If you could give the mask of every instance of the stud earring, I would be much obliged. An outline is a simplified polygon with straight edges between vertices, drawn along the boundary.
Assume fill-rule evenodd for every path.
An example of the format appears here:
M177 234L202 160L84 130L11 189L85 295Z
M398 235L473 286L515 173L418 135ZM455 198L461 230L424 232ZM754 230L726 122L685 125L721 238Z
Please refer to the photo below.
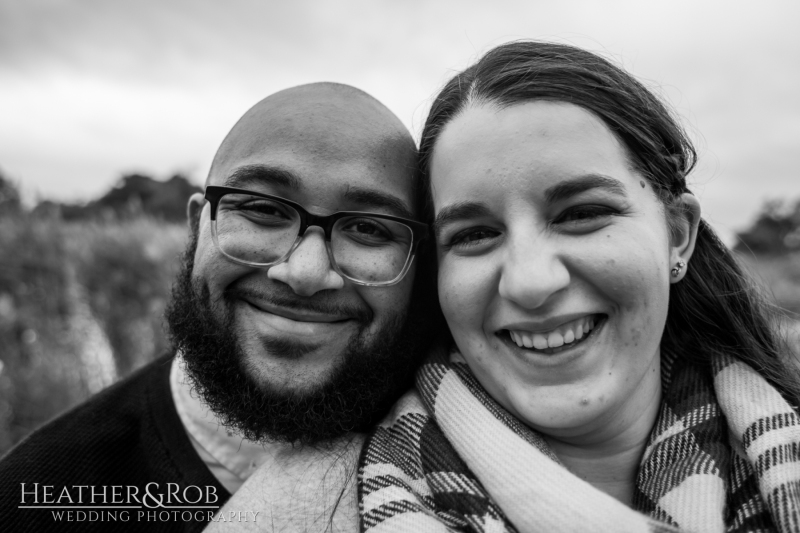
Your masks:
M685 261L679 260L675 267L671 269L671 275L676 278L678 277L683 269L686 265Z

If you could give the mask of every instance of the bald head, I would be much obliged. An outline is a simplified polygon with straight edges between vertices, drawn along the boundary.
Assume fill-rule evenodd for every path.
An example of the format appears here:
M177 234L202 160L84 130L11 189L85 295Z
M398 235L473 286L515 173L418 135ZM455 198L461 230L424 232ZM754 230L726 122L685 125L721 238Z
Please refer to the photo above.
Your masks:
M304 156L328 161L332 164L345 164L358 160L380 166L397 166L413 168L416 154L416 148L409 132L398 118L387 108L373 97L354 87L333 83L315 83L286 89L265 98L248 110L227 135L215 156L206 184L221 184L235 166L260 161L267 152L291 157L292 152L302 152Z

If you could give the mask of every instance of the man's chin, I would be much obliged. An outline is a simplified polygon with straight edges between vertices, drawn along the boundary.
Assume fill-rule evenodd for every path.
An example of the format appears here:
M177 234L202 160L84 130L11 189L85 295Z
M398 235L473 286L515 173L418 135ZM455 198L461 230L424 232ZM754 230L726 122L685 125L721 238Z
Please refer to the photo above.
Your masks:
M309 365L330 361L331 347L322 343L282 336L284 337L266 337L252 343L245 343L249 346L253 346L256 353L246 358L248 362L276 362L287 361L294 365ZM338 347L339 353L345 346Z
M327 347L303 345L284 348L278 355L274 352L263 352L255 354L242 353L242 363L243 371L251 381L262 391L271 391L278 394L303 395L311 393L324 387L331 379L343 362L341 352L333 353Z
M357 313L360 309L341 314L331 313L314 313L314 317L305 317L298 311L290 306L272 305L262 296L258 307L243 296L249 296L254 300L253 292L242 289L231 289L226 292L224 297L229 310L233 315L233 320L239 336L247 345L252 346L258 342L263 342L264 352L280 357L293 358L294 354L302 354L310 352L320 347L327 346L332 350L337 346L340 352L347 347L347 343L369 326L373 318L371 313ZM248 342L248 337L254 341Z
M400 359L395 351L390 355L364 346L355 340L341 355L325 357L325 364L304 364L308 354L297 361L284 358L264 358L235 347L223 358L202 349L183 350L189 376L205 401L225 426L236 429L248 440L309 445L321 443L352 431L363 432L378 421L395 397L410 384L411 368L390 368ZM388 380L387 372L395 378Z

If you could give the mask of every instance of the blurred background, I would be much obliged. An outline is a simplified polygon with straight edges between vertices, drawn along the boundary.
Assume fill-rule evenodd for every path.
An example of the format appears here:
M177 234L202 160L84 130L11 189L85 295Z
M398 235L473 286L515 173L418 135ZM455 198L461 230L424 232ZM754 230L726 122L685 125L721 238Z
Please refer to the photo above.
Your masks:
M800 151L800 3L795 1L633 0L491 0L342 0L334 1L199 0L0 0L0 454L47 420L142 365L168 348L161 320L176 266L187 235L184 211L187 198L202 185L217 146L240 115L265 95L298 84L325 80L351 84L374 95L398 115L417 138L433 95L452 74L470 64L493 46L515 39L532 38L575 44L599 53L624 66L669 103L695 140L701 160L688 182L703 204L704 215L757 278L779 310L790 342L800 343Z

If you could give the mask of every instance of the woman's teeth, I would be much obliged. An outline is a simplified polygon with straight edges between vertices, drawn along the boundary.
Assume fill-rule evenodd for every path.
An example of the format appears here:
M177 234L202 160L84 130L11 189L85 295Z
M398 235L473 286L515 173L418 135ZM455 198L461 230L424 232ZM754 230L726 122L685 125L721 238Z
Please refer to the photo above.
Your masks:
M591 331L595 325L595 316L589 316L561 325L556 329L549 332L539 333L534 333L526 331L514 330L508 330L511 338L519 347L532 348L539 350L543 350L549 348L556 348L579 341Z

